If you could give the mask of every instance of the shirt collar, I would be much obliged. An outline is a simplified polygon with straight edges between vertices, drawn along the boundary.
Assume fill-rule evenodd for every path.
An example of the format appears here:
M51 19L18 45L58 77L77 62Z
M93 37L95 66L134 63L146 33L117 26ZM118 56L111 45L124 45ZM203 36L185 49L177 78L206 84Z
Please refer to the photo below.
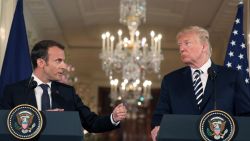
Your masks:
M203 73L207 74L207 71L209 67L210 67L212 63L210 57L207 62L202 66L200 68L197 69L201 71L202 71L202 74L205 74ZM195 70L198 70L196 69L195 69L191 67L190 66L191 70L192 74L193 74Z
M45 84L49 85L50 89L51 88L51 84L52 82L51 81L47 83L42 82L33 72L32 77L34 77L34 81L36 81L38 86L41 84Z

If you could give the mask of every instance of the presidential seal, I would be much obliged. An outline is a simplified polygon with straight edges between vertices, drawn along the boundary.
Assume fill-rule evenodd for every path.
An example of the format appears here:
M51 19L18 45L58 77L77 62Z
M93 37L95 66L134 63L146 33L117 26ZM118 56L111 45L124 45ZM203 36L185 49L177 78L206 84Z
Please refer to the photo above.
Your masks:
M19 139L24 140L31 139L38 135L42 129L43 121L42 117L39 111L34 107L30 105L24 104L16 106L14 109L13 108L10 112L7 119L7 125L10 132L13 136Z
M213 110L204 115L201 119L199 126L199 131L201 136L203 140L208 141L230 141L234 137L235 131L235 122L231 116L225 112L220 110Z

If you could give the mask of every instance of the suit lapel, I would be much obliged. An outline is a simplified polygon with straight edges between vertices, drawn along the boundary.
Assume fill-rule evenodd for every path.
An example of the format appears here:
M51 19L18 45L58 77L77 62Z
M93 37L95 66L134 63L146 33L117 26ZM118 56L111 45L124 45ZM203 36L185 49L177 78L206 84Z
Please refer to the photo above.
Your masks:
M52 81L51 90L52 104L52 109L59 108L61 108L59 100L61 99L61 97L59 91L59 86L57 82Z
M28 93L30 97L30 99L31 99L29 104L33 106L38 108L37 105L35 94L34 89L32 90Z
M208 77L206 87L204 91L204 96L203 100L201 104L201 111L205 108L209 100L214 94L214 89L216 88L214 88L213 80L210 79L208 75ZM215 64L212 63L211 68L212 66L213 70L215 70L216 73L218 73L218 69ZM216 81L216 77L215 79L214 81Z
M191 102L192 106L194 110L194 111L199 112L198 105L197 107L196 102L197 104L194 91L193 87L193 83L191 70L190 67L187 67L183 72L183 82L184 82L182 87L184 88L181 90L187 94L189 99Z
M24 90L27 96L27 100L26 98L27 102L27 104L31 105L37 108L37 104L36 100L35 93L34 89L28 88L29 83L30 79L28 79L24 84Z
M201 105L200 104L201 111L204 109L211 96L212 94L213 96L212 92L213 94L213 84L212 80L208 78L207 81L206 87L204 93L204 95Z

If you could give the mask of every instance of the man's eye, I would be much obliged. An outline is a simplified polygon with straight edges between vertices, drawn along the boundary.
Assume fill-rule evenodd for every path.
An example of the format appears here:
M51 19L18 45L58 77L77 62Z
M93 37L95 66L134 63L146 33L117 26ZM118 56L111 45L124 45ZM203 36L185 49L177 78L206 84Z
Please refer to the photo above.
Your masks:
M191 42L185 42L186 47L187 46L190 46L191 44Z
M55 60L56 63L61 63L63 61L60 59Z
M191 42L181 42L183 43L178 43L178 46L182 46L183 45L187 46L191 46Z

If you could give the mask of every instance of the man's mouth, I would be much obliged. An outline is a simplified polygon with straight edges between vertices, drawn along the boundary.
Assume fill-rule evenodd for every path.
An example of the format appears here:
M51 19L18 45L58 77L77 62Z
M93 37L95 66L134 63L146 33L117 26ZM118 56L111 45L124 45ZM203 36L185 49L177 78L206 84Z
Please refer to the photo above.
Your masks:
M64 75L64 73L62 72L58 72L59 75Z

